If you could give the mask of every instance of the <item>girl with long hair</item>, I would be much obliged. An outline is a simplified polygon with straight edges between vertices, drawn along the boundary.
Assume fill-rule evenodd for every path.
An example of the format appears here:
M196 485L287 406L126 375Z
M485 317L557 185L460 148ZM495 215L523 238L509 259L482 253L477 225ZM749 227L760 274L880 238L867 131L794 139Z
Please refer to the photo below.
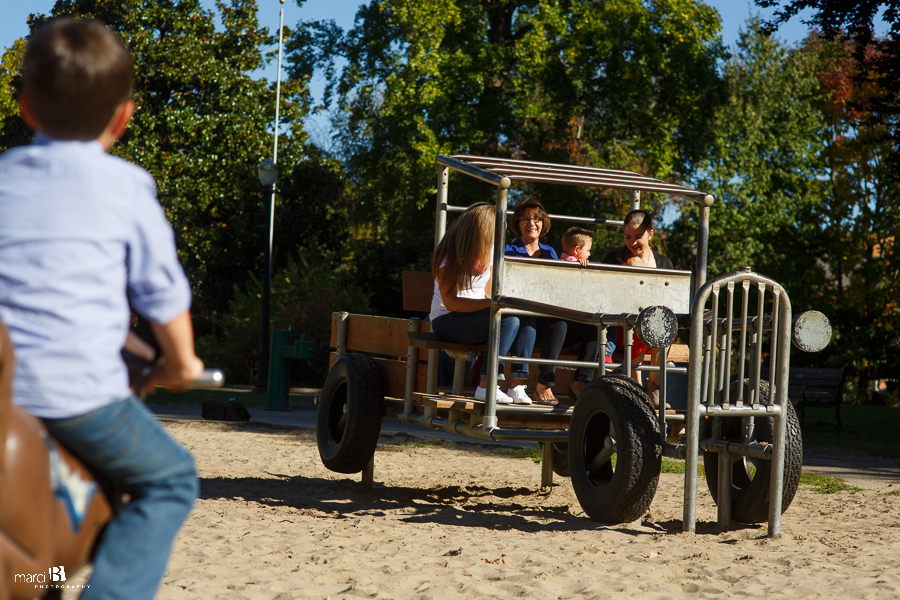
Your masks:
M444 341L467 344L478 344L487 342L491 317L492 258L495 223L495 208L486 203L477 203L468 208L448 229L435 251L432 260L432 272L435 282L430 317L432 329L437 338ZM501 318L499 354L504 356L508 353L519 327L519 317L508 315ZM497 388L497 402L503 404L515 403L531 404L521 379L512 379L509 387L510 395ZM484 400L486 396L486 362L474 398ZM503 380L503 366L501 362L498 377Z

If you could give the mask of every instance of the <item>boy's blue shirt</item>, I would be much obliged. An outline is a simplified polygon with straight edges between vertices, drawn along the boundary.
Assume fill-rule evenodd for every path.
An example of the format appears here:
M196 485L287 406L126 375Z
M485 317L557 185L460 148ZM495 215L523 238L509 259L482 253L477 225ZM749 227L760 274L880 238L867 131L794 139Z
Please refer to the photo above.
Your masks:
M30 146L13 148L0 156L0 316L10 331L16 354L14 402L37 416L45 418L67 418L83 414L129 396L127 372L120 354L130 323L129 299L135 310L154 322L167 323L190 307L190 287L176 256L173 232L157 199L154 179L145 170L106 153L99 142L59 141L38 134Z

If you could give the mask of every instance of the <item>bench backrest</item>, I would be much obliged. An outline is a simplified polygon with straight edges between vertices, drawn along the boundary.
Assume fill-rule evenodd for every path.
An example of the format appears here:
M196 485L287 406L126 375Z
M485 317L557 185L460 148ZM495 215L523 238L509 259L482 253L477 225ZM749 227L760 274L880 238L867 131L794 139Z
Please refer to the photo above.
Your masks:
M403 311L422 312L428 313L431 309L431 304L434 288L434 281L431 272L411 271L402 271L402 280Z
M690 313L691 272L594 264L584 267L575 263L518 258L504 260L503 295L526 299L587 312L636 313L651 305L665 305L677 313ZM430 312L434 281L430 272L402 271L403 310L414 312ZM547 284L552 280L554 285Z
M841 368L791 368L789 374L788 398L793 402L820 403L831 403L839 399L842 394L843 384L846 377L847 367ZM762 375L765 380L769 376L765 368Z

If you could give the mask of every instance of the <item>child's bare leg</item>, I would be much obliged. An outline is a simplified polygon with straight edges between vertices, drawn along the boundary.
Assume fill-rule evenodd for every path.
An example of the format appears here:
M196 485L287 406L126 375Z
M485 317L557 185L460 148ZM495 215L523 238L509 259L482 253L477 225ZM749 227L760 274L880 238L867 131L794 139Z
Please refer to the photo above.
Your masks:
M576 398L580 395L587 383L583 381L573 380L570 385L570 390Z
M636 368L642 365L644 358L644 354L642 354L632 361L632 369L631 376L637 383L643 387L642 373Z
M659 371L650 371L645 385L645 389L649 396L654 409L659 407ZM659 366L660 353L658 348L651 348L650 353L651 357L650 364L654 366Z

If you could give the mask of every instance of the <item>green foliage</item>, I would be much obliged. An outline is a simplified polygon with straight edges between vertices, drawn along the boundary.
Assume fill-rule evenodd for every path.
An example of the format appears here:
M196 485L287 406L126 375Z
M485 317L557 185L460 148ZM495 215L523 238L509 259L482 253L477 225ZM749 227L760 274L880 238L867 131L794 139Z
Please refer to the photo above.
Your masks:
M5 49L0 60L0 151L5 150L28 139L30 134L19 114L19 109L16 96L25 47L25 39L17 39L10 48Z
M813 473L806 472L801 474L800 483L816 487L816 492L822 494L829 494L841 491L852 491L850 492L862 491L860 487L851 486L840 478Z
M17 86L16 80L21 68L24 55L25 43L24 39L17 39L10 48L5 49L0 60L0 120L18 114L19 110L15 95Z
M272 329L292 329L294 340L302 334L315 343L315 358L308 361L302 360L293 361L292 381L319 386L328 373L331 332L331 316L333 311L340 310L366 314L368 305L368 294L350 278L333 270L328 263L312 259L301 258L297 261L290 259L285 270L272 277L271 298ZM197 343L198 353L207 364L223 369L229 383L253 383L258 375L262 316L262 283L251 275L249 283L235 290L227 311L220 316L215 333L200 338Z
M717 201L711 208L709 267L712 274L731 271L742 265L749 265L783 283L792 292L822 282L822 269L816 263L820 238L817 223L812 217L814 207L822 201L821 117L815 105L819 92L811 57L801 50L789 50L761 33L758 21L751 21L738 42L738 53L725 64L724 75L730 90L730 98L715 114L714 134L708 158L702 162L695 187L712 194ZM691 264L698 209L692 205L686 207L671 239L673 259L677 264Z
M271 150L271 134L268 130L274 116L274 91L269 83L251 76L267 61L260 49L272 41L266 30L258 27L256 1L217 1L217 12L203 10L198 0L58 0L49 15L36 15L28 22L34 30L51 17L68 16L99 18L120 35L135 59L135 116L124 138L114 148L112 152L147 169L157 181L159 198L176 233L180 257L193 286L195 319L203 330L215 311L225 308L234 286L242 283L251 270L259 271L263 262L263 212L256 166ZM294 127L281 143L282 184L295 187L292 167L303 150L304 135L300 127ZM306 112L304 86L299 81L286 86L281 112L287 122L299 123ZM286 250L303 247L301 242Z
M358 11L355 28L343 35L329 23L301 23L288 46L293 77L306 78L316 67L332 72L337 101L336 138L353 184L354 211L350 214L361 238L380 240L406 235L420 243L412 244L420 253L431 253L431 239L420 234L424 223L430 223L436 182L434 155L457 152L562 160L596 166L632 167L655 175L669 176L697 156L709 124L710 107L720 101L724 91L715 66L725 51L718 36L719 20L714 10L693 0L647 3L636 0L596 3L531 0L492 2L373 0ZM552 211L606 212L615 197L595 195L573 188L534 186L524 192L542 198ZM452 179L453 197L465 202L492 197L473 182ZM333 66L338 55L349 63L338 76Z
M891 139L888 128L873 112L873 106L883 90L877 82L867 81L860 76L866 64L877 56L876 46L870 46L860 53L854 44L827 40L812 35L806 43L820 56L818 74L823 96L818 108L825 117L823 157L829 182L826 201L818 209L816 215L826 238L821 257L828 264L831 276L824 284L824 295L838 323L839 344L831 349L832 361L855 366L863 390L871 378L894 377L900 356L900 305L900 258L894 238L900 226L900 189L897 185L897 174L891 167L891 156L896 150L896 141Z
M895 145L883 124L871 117L871 100L881 94L876 83L857 78L861 68L853 45L827 41L813 34L798 48L788 50L763 34L756 20L741 37L738 54L726 64L725 73L732 96L716 116L714 144L696 185L717 197L711 212L709 262L711 274L732 271L744 263L780 282L788 290L795 313L812 308L824 311L834 323L834 341L822 355L795 354L795 364L854 365L862 390L872 378L891 376L900 357L900 264L893 239L900 223L900 193L888 159ZM690 264L697 209L688 206L669 240L675 263Z
M426 439L421 441L411 442L405 442L398 445L402 446L406 446L420 448L424 448L432 446L444 446L444 440L434 439Z
M503 448L492 451L493 453L498 455L531 460L536 463L542 462L542 450L539 448Z

